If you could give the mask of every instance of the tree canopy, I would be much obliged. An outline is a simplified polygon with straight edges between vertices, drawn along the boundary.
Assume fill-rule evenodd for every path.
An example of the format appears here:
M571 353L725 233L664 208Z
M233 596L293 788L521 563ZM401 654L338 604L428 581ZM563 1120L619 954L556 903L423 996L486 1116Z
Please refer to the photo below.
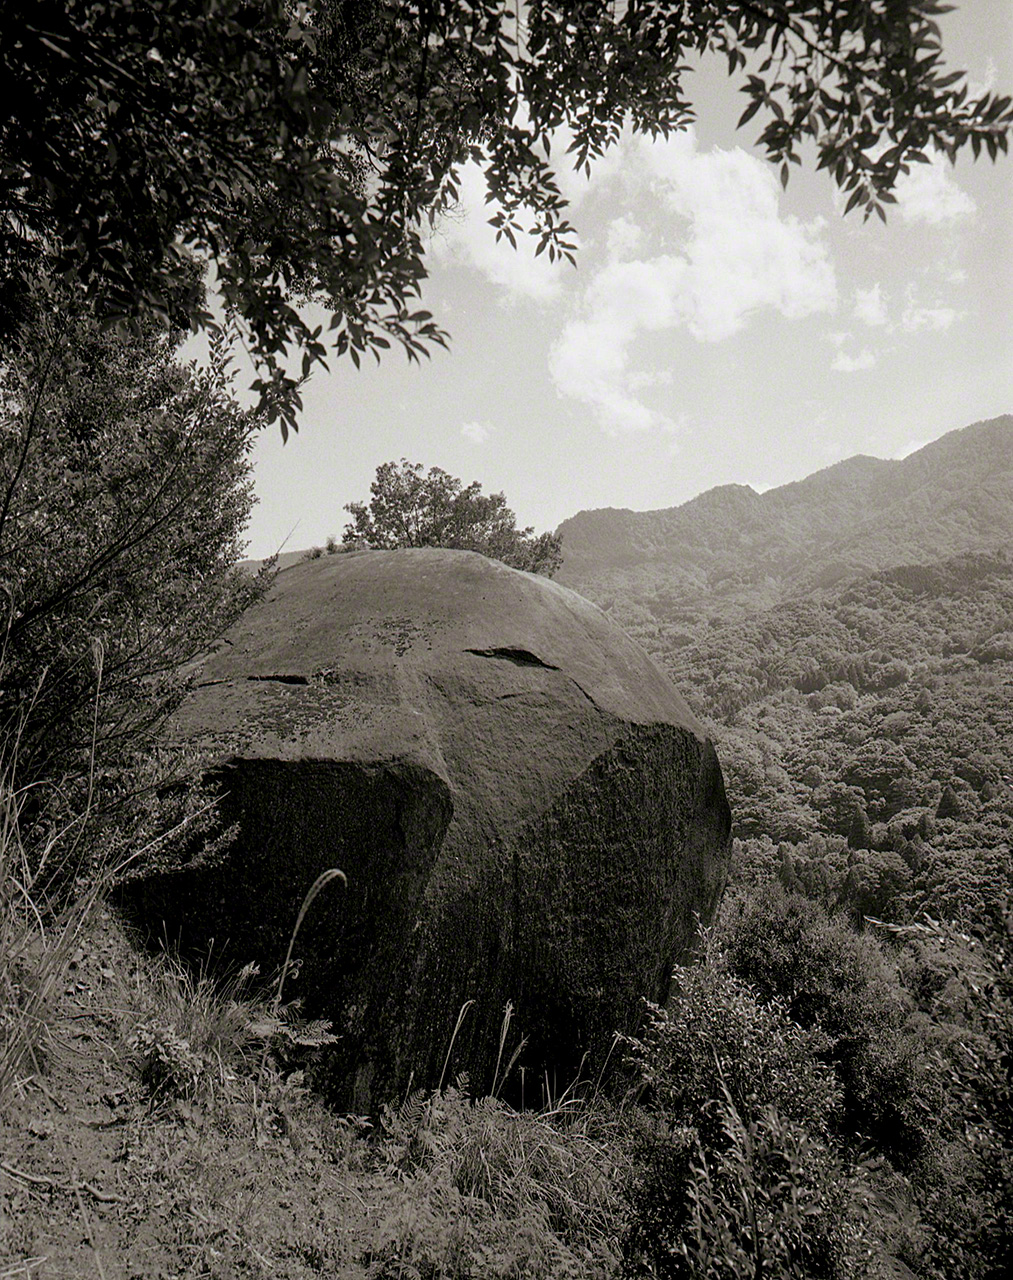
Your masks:
M217 0L9 0L0 19L0 58L9 104L0 119L0 331L16 330L27 282L39 273L85 291L108 320L155 314L206 327L216 323L185 265L189 254L206 264L260 371L255 385L270 416L294 428L301 380L332 346L355 360L398 344L414 359L446 336L417 300L425 274L423 228L456 201L461 164L474 159L485 169L492 225L511 242L530 233L539 252L573 257L572 231L549 158L561 126L569 131L572 164L589 165L625 127L666 135L694 118L684 79L692 55L722 56L746 98L741 125L757 117L760 145L786 182L807 141L854 206L882 216L898 177L937 148L953 158L963 147L1005 152L1012 117L1010 97L971 92L963 72L946 70L937 18L951 6L927 0L627 0ZM328 306L330 335L301 318L296 305L312 297Z
M551 577L560 566L562 558L560 537L548 532L534 537L533 526L518 530L514 513L507 507L504 493L485 495L477 481L464 487L461 481L435 466L423 475L423 465L402 459L399 465L391 461L378 467L372 486L370 503L351 503L344 508L354 516L342 534L344 543L363 543L375 549L434 546L476 551L513 567Z

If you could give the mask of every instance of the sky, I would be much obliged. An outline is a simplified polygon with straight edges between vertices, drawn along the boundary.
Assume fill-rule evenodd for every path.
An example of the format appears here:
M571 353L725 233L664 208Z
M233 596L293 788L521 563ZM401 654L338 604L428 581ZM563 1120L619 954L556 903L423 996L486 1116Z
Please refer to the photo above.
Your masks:
M450 348L415 366L393 349L378 366L335 359L306 386L299 432L283 444L276 426L260 434L254 456L257 503L248 531L250 557L319 545L345 528L345 503L366 500L378 465L404 457L505 494L521 525L550 530L582 509L609 507L643 510L675 506L718 484L748 484L758 491L790 482L857 453L897 459L951 430L1013 410L1013 161L1008 157L916 166L898 189L887 225L850 213L828 174L794 167L787 192L753 143L760 117L735 131L745 100L718 61L702 62L689 85L698 113L695 127L664 142L626 136L584 178L562 164L558 174L580 242L577 268L495 242L478 170L463 172L461 208L437 229L430 246L422 304L451 335ZM973 84L1013 93L1013 0L968 0L941 21L948 64L969 72Z

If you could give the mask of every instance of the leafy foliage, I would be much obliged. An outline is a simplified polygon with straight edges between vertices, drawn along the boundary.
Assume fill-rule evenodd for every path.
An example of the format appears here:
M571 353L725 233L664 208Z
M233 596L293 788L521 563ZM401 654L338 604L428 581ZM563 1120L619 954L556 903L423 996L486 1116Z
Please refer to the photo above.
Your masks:
M805 1030L789 1017L787 1005L777 998L762 1004L745 983L710 964L676 970L676 989L665 1009L648 1003L647 1025L639 1038L629 1040L630 1059L654 1106L662 1107L673 1123L707 1127L706 1109L712 1101L726 1098L737 1111L752 1118L763 1105L775 1105L784 1116L801 1121L816 1131L827 1132L841 1105L840 1087L820 1057L832 1043L819 1029Z
M156 787L166 782L178 764L151 751L153 733L187 687L181 666L205 650L264 588L270 573L254 579L238 570L242 531L252 503L248 453L256 420L232 400L222 344L207 371L183 367L174 359L179 337L150 324L131 339L112 333L68 305L61 313L40 307L30 328L0 370L0 595L5 613L0 692L0 726L11 747L12 787L28 796L21 812L22 831L42 814L80 813L86 801L105 812L139 791L145 794L140 809L157 807ZM140 813L139 844L151 838Z
M934 1095L929 1099L936 1137L919 1169L916 1187L923 1212L932 1229L927 1250L933 1266L945 1276L988 1276L1004 1274L1011 1262L1013 1184L1013 986L1008 955L946 923L929 918L916 924L880 926L898 948L900 974L916 1005L915 1024L935 1068Z
M756 1118L746 1122L728 1096L719 1112L726 1140L714 1149L698 1144L689 1191L689 1220L684 1238L679 1243L679 1255L690 1267L683 1274L714 1280L732 1280L764 1274L796 1278L841 1277L861 1274L858 1264L862 1252L858 1227L847 1220L854 1192L845 1171L829 1150L800 1125L782 1117L774 1107L764 1107Z
M761 998L784 1000L790 1018L804 1028L819 1030L829 1041L827 1056L834 1067L845 1102L839 1125L852 1141L868 1139L902 1166L919 1152L924 1140L915 1110L918 1085L916 1044L904 1031L904 1000L888 960L871 937L854 934L845 921L830 917L819 905L794 894L786 893L774 882L732 906L725 917L730 971L754 987Z
M1009 757L1011 659L1005 640L1013 626L1013 571L1007 549L1013 530L1009 462L1013 420L1007 417L953 432L899 463L854 458L791 486L759 496L739 487L716 490L670 512L586 513L561 527L567 556L560 577L613 611L672 674L716 738L732 806L739 883L778 877L785 886L850 914L910 923L926 913L1002 942L1011 899L1013 798Z
M779 1276L853 1275L860 1231L846 1227L859 1187L829 1139L841 1109L841 1090L822 1058L831 1041L818 1030L805 1030L790 1018L784 1001L765 1003L714 959L697 967L678 970L676 991L666 1010L651 1006L643 1038L630 1040L630 1061L646 1091L643 1101L652 1122L642 1127L634 1212L625 1245L628 1275L742 1277L772 1270Z
M857 458L764 496L729 486L666 513L586 513L561 527L568 553L561 576L613 610L677 678L718 743L734 818L732 882L714 936L721 981L735 979L745 996L725 991L695 1037L681 992L667 1011L672 1047L649 1025L639 1063L663 1100L685 1098L688 1080L698 1082L704 1122L682 1108L652 1129L633 1246L653 1239L672 1274L752 1275L758 1262L788 1276L799 1257L773 1227L755 1232L748 1212L779 1206L779 1172L792 1165L793 1206L807 1202L798 1139L823 1141L838 1183L851 1185L843 1220L859 1234L830 1234L835 1262L862 1275L988 1280L1010 1269L1010 987L1013 791L1010 765L1013 601L1010 417L953 432L898 464ZM739 1081L763 1080L791 1035L782 1031L771 1050L763 1017L742 1023L742 1000L823 1038L816 1061L832 1070L841 1101L825 1134L779 1099L765 1118ZM710 1043L726 1056L722 1083L701 1050ZM784 1079L808 1076L804 1058Z
M349 544L362 543L381 550L402 547L437 546L476 551L520 569L551 577L561 562L562 554L559 536L549 533L534 536L533 527L517 530L514 512L507 507L503 493L484 495L477 480L464 488L461 481L434 466L424 475L422 464L402 459L400 465L390 462L379 466L371 488L370 504L354 503L345 506L354 518L345 528L342 541Z
M206 967L195 973L169 953L162 953L149 967L152 975L146 989L148 1007L129 1034L127 1044L138 1060L141 1077L154 1104L211 1100L242 1072L253 1075L264 1070L270 1053L272 1074L284 1070L291 1074L298 1053L316 1050L337 1040L326 1021L302 1019L297 1004L280 1005L256 984L260 969L253 963L222 980Z
M496 232L511 242L530 234L537 252L573 257L572 233L548 157L558 129L569 129L574 164L586 166L616 140L627 118L637 130L667 135L693 118L683 79L691 54L720 55L747 98L741 122L763 121L759 142L785 182L806 141L854 206L882 215L897 177L936 148L953 157L961 148L1005 152L1011 113L1009 97L970 94L964 74L944 69L934 0L825 5L815 0L721 4L700 0L673 9L654 0L616 7L605 0L465 3L402 0L220 0L198 4L183 0L35 0L5 5L0 61L12 105L0 120L0 245L5 333L17 330L25 281L40 270L98 295L104 316L170 315L204 327L214 323L185 269L188 252L213 265L217 284L262 370L256 384L271 417L294 427L301 379L327 352L321 327L310 328L292 304L301 294L327 303L335 350L359 358L398 342L412 359L446 338L426 311L411 310L425 274L421 226L456 201L461 163L472 158L484 167ZM303 360L295 377L285 358L293 342Z

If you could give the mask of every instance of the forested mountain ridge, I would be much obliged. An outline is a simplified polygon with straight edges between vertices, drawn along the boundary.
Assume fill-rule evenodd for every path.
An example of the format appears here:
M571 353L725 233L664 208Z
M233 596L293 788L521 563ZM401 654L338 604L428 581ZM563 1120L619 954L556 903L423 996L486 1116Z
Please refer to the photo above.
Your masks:
M613 612L671 674L717 741L731 800L741 875L772 874L853 911L905 922L926 911L1003 938L1010 909L1013 779L1013 417L1007 416L951 433L900 462L856 457L763 496L737 486L716 489L670 512L585 512L561 526L565 560L560 578Z
M1013 544L1013 416L1007 415L952 432L898 462L856 456L791 484L759 494L747 486L722 485L676 508L645 512L608 509L582 512L559 525L565 558L557 580L593 598L644 640L644 628L660 627L662 642L679 644L697 621L740 615L833 584L856 574L904 564L927 564L958 554Z
M1011 890L1010 842L1013 832L1013 564L1009 553L975 553L930 566L889 570L856 580L819 602L792 602L710 631L698 642L659 657L708 724L718 743L745 860L781 858L820 862L820 875L836 877L835 894L843 900L863 886L854 908L895 919L944 908L964 925L1002 932Z
M627 627L669 672L717 744L733 818L733 868L717 927L714 953L763 998L777 993L797 1025L827 1030L864 1140L872 1134L887 1158L876 1211L886 1245L870 1275L992 1279L1013 1267L1013 964L1013 417L1009 415L952 432L899 462L855 457L764 495L743 486L719 487L671 511L586 511L560 526L565 561L557 579L589 596ZM681 1062L701 1011L694 1005L673 1034L673 1060ZM709 1055L735 1004L724 998L706 1034Z

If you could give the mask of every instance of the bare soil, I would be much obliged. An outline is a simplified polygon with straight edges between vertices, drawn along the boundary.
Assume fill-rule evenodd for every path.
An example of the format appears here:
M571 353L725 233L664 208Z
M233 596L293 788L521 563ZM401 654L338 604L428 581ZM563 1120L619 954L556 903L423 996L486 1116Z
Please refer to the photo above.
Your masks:
M131 1032L151 1009L146 964L111 909L100 908L71 962L36 1059L0 1120L0 1280L82 1280L183 1280L189 1277L356 1280L368 1275L371 1179L365 1146L351 1122L330 1114L302 1088L270 1074L240 1078L225 1073L217 1095L199 1104L153 1098L129 1043Z

